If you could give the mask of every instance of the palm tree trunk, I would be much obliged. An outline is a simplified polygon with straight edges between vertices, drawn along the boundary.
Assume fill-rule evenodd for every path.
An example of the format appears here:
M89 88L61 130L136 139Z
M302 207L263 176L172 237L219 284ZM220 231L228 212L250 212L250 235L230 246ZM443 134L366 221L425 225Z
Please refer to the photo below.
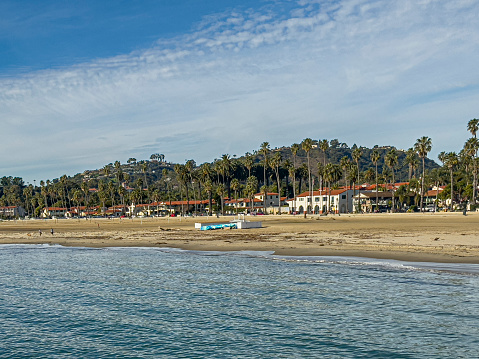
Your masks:
M391 191L392 195L392 212L394 212L395 208L395 177L394 168L392 168L392 187Z
M421 196L420 211L423 212L423 208L424 192L424 185L425 167L425 159L423 156L422 160L423 164L423 168L421 182ZM452 185L451 183L451 187L452 189Z
M451 200L450 209L452 212L453 208L453 172L452 167L450 171L451 188Z
M312 199L312 195L311 191L312 187L311 174L310 161L309 150L307 153L308 168L309 182L309 190L311 206L311 210L312 210L312 206L313 204Z
M376 169L375 180L376 189L375 187L376 193L376 211L377 213L379 209L378 206L378 168L377 163L376 161L376 167L375 165Z

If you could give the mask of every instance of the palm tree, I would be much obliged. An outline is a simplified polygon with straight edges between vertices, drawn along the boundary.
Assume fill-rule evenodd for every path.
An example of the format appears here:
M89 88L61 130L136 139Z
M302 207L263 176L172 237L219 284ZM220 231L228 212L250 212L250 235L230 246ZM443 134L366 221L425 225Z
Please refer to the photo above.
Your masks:
M200 166L198 176L200 181L205 189L206 191L206 185L208 181L208 186L209 190L207 190L208 195L209 207L209 215L213 214L212 213L212 197L213 185L212 180L213 172L210 164L208 163L204 163Z
M352 183L353 187L353 198L356 194L356 181L358 177L358 166L351 163L348 171L347 178L349 183ZM359 213L360 209L361 205L360 200L358 195L358 205L357 209Z
M25 202L27 211L27 215L30 216L29 205L29 200L30 198L33 194L33 189L31 185L26 187L23 190L23 194L25 198Z
M343 171L344 181L346 189L347 189L349 183L347 180L347 175L349 170L351 166L351 163L349 157L345 156L341 157L340 166ZM350 201L346 200L346 213L349 213L348 202Z
M247 152L244 157L242 163L243 161L243 165L248 169L248 177L252 176L251 175L251 169L254 163L254 157L251 153Z
M376 179L375 169L374 171L372 168L368 168L365 172L364 170L363 176L366 182L369 183L370 183ZM373 208L371 203L369 210L372 212L373 212ZM376 197L378 194L377 193L377 185L376 187ZM377 197L376 198L376 206L378 201Z
M296 170L292 164L288 167L288 173L291 178L293 178L293 205L292 210L293 214L295 213L296 209L296 186L294 182L295 174L296 174Z
M468 139L465 144L464 147L464 151L466 155L470 157L473 163L473 191L472 196L473 196L472 200L474 205L476 203L476 199L477 177L477 152L479 148L479 140L475 137L471 137L473 138Z
M89 195L88 197L89 191L89 187L87 182L82 182L81 185L81 190L82 190L84 194L84 198L85 210L87 214L87 218L88 216L88 205Z
M342 173L340 165L329 163L324 167L324 177L326 182L328 182L328 202L327 211L330 212L331 210L331 190L332 184L333 184L341 179L342 175Z
M356 147L352 152L352 157L355 162L356 162L357 170L357 183L359 186L360 178L359 180L360 172L359 161L362 155L362 150L360 147ZM360 196L360 186L358 189L358 199ZM361 212L361 208L359 204L358 211L359 212ZM360 201L357 202L360 203Z
M417 138L414 148L418 155L422 160L422 167L421 190L421 196L420 211L423 212L424 189L425 167L425 157L426 159L428 153L430 152L432 147L432 143L431 138L427 137L428 136L424 136L418 139Z
M81 191L77 189L77 190L74 191L72 198L75 203L76 203L77 207L77 214L79 218L80 216L80 205L82 198L82 191Z
M109 194L110 194L111 198L111 204L113 208L114 206L115 188L115 187L112 181L110 181L107 186Z
M309 183L309 191L310 195L309 197L311 201L311 209L312 209L312 182L311 175L310 154L310 150L311 152L313 142L311 138L307 138L302 141L302 149L306 152L307 158L308 173ZM310 213L309 210L308 213ZM310 207L306 207L309 208L310 208Z
M453 206L454 189L453 182L453 173L454 169L459 163L457 154L454 152L450 152L445 154L445 164L448 168L450 172L450 176L451 188L450 187L451 193L451 198L450 196L451 202L450 209L452 212Z
M156 212L158 218L159 216L159 202L161 197L160 192L158 188L156 188L152 193L152 199L156 205Z
M232 162L229 154L223 154L221 160L221 170L223 178L223 182L227 191L228 195L228 197L231 197L230 188L230 174L232 167Z
M391 192L392 190L392 211L396 210L395 209L395 167L397 166L398 162L398 156L395 149L391 147L391 150L386 154L385 159L385 163L391 171L392 173L392 187Z
M41 194L44 199L44 202L45 208L48 208L48 192L45 186L45 182L42 180L40 182L41 190Z
M410 181L418 166L417 152L413 149L415 148L409 148L406 152L406 156L403 164L407 164L409 168L408 177L408 181Z
M258 179L254 176L249 176L246 182L245 192L250 201L251 208L251 212L255 211L254 210L254 195L258 186Z
M263 203L264 209L264 213L266 213L266 205L267 189L267 185L266 170L268 166L268 155L270 151L270 146L268 142L263 142L260 147L260 151L259 152L263 155L263 159L264 179L262 189L264 189L264 193L263 191L264 196Z
M375 182L376 202L376 212L379 208L378 207L378 163L381 156L380 155L379 151L376 149L374 149L371 154L371 158L370 156L372 162L375 166Z
M223 183L219 183L216 189L216 193L220 196L221 202L221 212L224 217L224 199L226 192L226 188L224 184Z
M120 196L121 204L123 209L122 210L124 214L125 212L125 199L127 192L125 188L121 185L119 185L117 190Z
M206 190L208 194L209 208L209 214L211 217L212 213L212 200L213 186L213 182L210 177L206 177L204 180L203 185L204 189Z
M294 142L291 146L291 150L293 157L293 162L292 166L293 170L289 172L291 176L292 173L293 187L293 212L295 211L296 203L296 157L298 152L300 148L300 145Z
M191 184L192 188L193 188L192 180L193 182L192 174L196 164L194 160L187 160L183 168L184 172L183 175L185 179L186 196L187 200L187 211L189 211L189 195L188 184Z
M329 147L329 143L327 139L322 139L324 140L319 141L319 148L323 153L323 165L326 166L327 157L326 156L326 151L327 151Z
M187 172L184 165L180 164L175 164L174 167L174 171L176 174L177 180L180 185L180 193L182 192L181 189L181 185L186 186L186 191L188 191L187 182L188 181L187 176ZM184 213L184 209L182 205L181 213L182 217Z
M268 142L264 142L260 145L260 149L259 152L263 157L263 166L264 174L263 181L263 185L267 185L266 179L267 179L266 175L266 171L268 166L268 155L270 151L270 146Z
M281 214L281 186L280 181L281 183L279 171L280 164L281 166L282 157L280 152L275 152L275 153L271 159L270 164L271 168L275 171L276 178L277 180L278 198L279 196L278 203L278 210L277 215Z
M238 208L237 203L237 193L240 187L240 183L238 179L237 178L233 178L231 181L230 186L231 184L231 188L234 192L235 202L235 212L237 213Z

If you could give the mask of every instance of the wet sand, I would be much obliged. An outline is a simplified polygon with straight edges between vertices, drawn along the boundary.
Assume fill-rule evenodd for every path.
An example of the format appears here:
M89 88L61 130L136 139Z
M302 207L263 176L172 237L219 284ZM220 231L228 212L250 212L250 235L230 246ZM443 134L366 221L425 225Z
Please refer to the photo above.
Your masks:
M101 219L77 219L6 221L0 222L0 244L36 244L41 243L88 247L134 246L141 247L169 247L193 250L224 251L252 250L261 251L272 251L281 255L310 256L352 256L413 261L473 263L479 264L479 213L471 213L464 217L461 213L427 213L423 214L379 214L316 216L268 216L246 217L252 221L263 221L263 229L200 231L194 228L194 222L214 222L231 220L230 216L218 219L202 217L193 218ZM49 233L52 227L55 234ZM41 237L38 230L42 230Z

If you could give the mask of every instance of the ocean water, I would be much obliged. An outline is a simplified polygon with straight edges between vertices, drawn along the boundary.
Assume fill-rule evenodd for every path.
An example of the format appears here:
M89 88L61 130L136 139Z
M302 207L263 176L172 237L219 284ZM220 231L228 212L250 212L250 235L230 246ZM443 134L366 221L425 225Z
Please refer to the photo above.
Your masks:
M0 358L316 358L479 358L479 265L432 264L335 257L282 257L260 252L244 252L226 253L184 251L164 248L120 248L96 249L33 245L0 245Z

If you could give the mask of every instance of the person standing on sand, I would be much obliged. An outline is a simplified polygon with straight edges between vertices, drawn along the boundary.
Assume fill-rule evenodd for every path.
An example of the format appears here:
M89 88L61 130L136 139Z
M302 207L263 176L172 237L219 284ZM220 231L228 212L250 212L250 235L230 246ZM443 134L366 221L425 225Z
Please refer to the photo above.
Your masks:
M52 227L51 232L52 237L54 234L54 230Z
M42 230L40 228L39 232L39 236L43 235L42 234Z

